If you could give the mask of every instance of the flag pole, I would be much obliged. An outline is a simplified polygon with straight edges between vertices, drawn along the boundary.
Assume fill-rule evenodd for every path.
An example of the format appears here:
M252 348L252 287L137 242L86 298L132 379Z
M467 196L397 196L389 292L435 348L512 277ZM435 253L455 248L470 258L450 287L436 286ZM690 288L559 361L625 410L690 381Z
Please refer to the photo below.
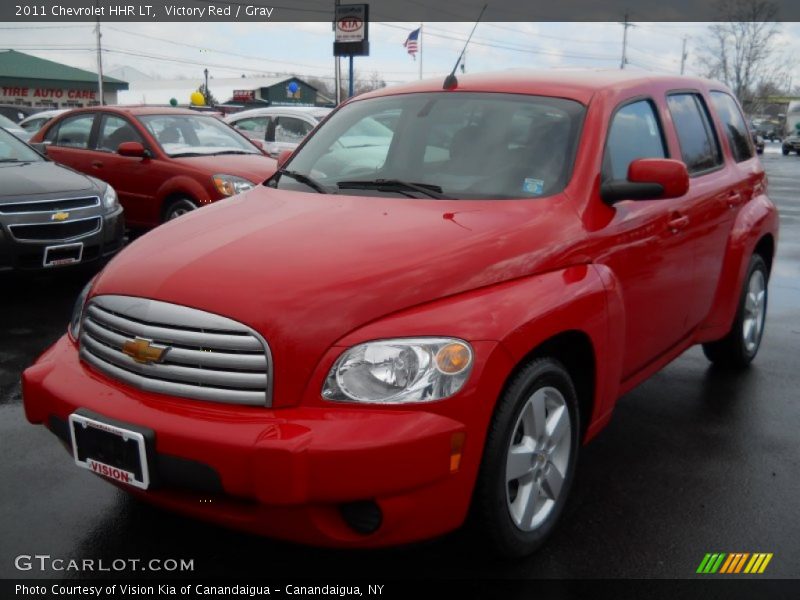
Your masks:
M418 35L419 43L419 79L422 80L423 76L423 45L422 38L423 30L422 28L424 23L420 22L419 37Z

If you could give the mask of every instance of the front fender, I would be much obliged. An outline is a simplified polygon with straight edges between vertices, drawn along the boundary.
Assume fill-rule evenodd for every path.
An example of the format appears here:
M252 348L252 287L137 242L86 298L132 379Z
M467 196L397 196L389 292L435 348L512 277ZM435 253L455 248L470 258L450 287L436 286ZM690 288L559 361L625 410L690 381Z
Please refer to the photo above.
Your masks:
M208 204L217 198L212 198L208 190L195 179L185 175L179 175L166 180L158 189L156 195L158 201L159 207L163 208L165 200L171 196L176 194L187 195L202 205Z
M751 257L759 240L771 233L776 244L778 235L778 215L775 206L763 193L745 204L737 215L728 240L719 281L711 311L699 328L696 341L700 343L717 340L723 337L730 331L737 311L740 295Z
M617 396L621 374L624 338L624 311L618 286L612 274L606 267L598 265L578 265L483 288L408 309L382 318L347 335L336 343L336 349L324 359L321 371L326 372L344 348L369 340L397 337L420 336L453 336L481 344L482 349L491 351L492 356L482 358L482 366L492 365L491 369L484 368L480 378L492 381L491 386L481 381L481 413L491 413L506 381L515 367L540 345L560 333L578 331L588 336L594 351L596 366L593 413L589 423L589 437L595 433L606 419Z

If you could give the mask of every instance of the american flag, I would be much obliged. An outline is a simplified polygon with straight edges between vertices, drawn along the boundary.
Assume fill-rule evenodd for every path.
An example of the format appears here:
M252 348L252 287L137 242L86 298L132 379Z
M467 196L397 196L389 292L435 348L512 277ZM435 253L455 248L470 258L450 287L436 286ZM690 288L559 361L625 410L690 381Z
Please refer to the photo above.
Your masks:
M408 54L412 56L416 61L416 56L415 56L418 51L418 40L421 28L418 28L410 33L405 41L403 45L407 48Z

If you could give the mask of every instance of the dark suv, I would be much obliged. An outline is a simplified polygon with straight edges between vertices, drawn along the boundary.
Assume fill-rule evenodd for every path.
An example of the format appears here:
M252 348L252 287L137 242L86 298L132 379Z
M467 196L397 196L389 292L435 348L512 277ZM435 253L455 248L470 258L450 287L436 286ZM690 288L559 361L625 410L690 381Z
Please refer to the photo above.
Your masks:
M0 129L0 272L18 269L37 269L83 263L111 256L122 247L124 236L123 212L113 188L97 179L81 174L52 162L9 133Z

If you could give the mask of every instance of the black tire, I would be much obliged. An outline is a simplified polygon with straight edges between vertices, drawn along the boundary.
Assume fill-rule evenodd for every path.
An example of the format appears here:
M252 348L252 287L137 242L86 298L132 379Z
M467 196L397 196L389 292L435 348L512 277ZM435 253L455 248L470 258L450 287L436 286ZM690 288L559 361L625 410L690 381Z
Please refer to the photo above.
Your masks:
M747 367L757 355L762 339L767 308L768 298L768 270L763 257L755 253L751 258L749 267L740 294L738 309L731 329L725 337L717 341L703 344L703 351L706 357L717 366L733 369L742 369ZM763 315L760 322L757 326L755 344L752 345L753 340L748 341L745 334L745 320L752 317L748 310L748 294L752 279L759 276L759 272L764 281L763 310Z
M488 430L484 453L476 487L473 510L474 523L495 553L508 558L527 556L541 547L556 526L571 488L578 456L580 435L580 424L577 394L569 374L560 362L550 358L538 358L525 365L510 381L499 401ZM569 430L560 438L570 443L568 458L562 460L566 465L560 490L555 500L547 499L543 491L536 497L551 505L540 523L527 531L517 525L512 514L512 500L525 489L520 486L523 479L509 482L506 476L507 465L512 443L521 443L522 411L534 397L536 392L546 390L551 395L553 388L559 392L564 402L569 420ZM544 472L554 464L532 460L532 470L539 464ZM536 477L532 471L530 480L535 490L539 489ZM547 418L557 414L548 410ZM542 481L547 477L540 474ZM512 488L517 484L516 493Z
M166 205L163 212L162 222L166 222L179 217L198 208L198 205L191 199L187 197L181 197L170 200Z
M789 155L790 151L790 150L788 147L784 146L782 146L782 154L785 156Z

